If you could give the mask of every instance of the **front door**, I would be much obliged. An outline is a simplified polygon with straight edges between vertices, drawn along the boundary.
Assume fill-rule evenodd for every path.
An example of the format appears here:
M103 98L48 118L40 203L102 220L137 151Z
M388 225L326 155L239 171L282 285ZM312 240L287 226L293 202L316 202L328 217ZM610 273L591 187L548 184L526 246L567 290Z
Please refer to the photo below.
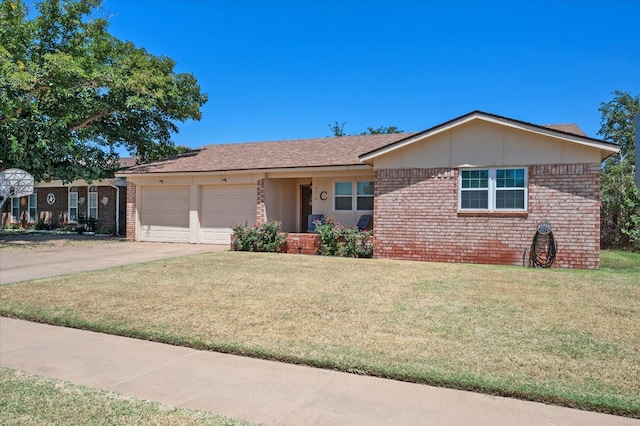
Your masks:
M300 196L301 204L300 232L306 232L308 224L308 218L312 213L312 189L310 185L305 185L300 187L301 192Z

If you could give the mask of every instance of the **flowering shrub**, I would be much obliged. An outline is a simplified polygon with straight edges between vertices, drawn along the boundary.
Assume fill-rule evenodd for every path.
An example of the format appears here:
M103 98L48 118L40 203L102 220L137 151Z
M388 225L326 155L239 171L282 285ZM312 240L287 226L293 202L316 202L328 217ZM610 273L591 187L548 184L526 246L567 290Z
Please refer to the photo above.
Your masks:
M361 231L356 227L347 227L337 223L332 217L325 220L319 220L315 222L316 230L319 235L319 246L318 251L320 255L365 258L371 258L373 255L374 244L368 241L373 232L369 231Z
M235 251L255 251L257 244L258 235L256 226L240 225L236 225L233 229L234 238L233 241L233 246Z
M234 250L239 251L270 252L281 252L286 251L287 235L281 232L280 226L279 222L271 221L258 225L250 226L246 224L244 225L237 225L233 228L234 238L233 242Z

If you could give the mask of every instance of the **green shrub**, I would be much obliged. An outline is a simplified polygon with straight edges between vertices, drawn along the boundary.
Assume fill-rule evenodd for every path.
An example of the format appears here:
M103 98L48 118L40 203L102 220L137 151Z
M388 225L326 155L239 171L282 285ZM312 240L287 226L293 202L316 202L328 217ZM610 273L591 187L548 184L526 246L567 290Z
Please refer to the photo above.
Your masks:
M343 249L343 256L361 258L372 258L374 244L368 241L372 233L371 231L361 231L356 227L352 228L343 228L344 237L345 241Z
M91 217L86 220L87 230L90 232L95 232L97 227L97 219L92 217Z
M107 226L101 226L97 228L95 232L97 234L112 234L112 229Z
M319 254L330 256L340 255L340 247L341 225L335 223L332 217L325 220L319 220L315 222L315 229L319 236L319 249L318 247Z
M33 229L36 230L50 230L50 226L43 221L39 221L33 225Z
M21 229L20 225L15 223L6 223L3 227L4 229L11 230L17 230Z
M369 258L373 256L374 245L369 240L373 232L369 231L361 231L356 227L348 227L338 224L333 218L329 218L325 221L316 221L316 230L319 235L319 246L318 251L320 255L349 257L362 258Z
M234 238L233 242L234 250L239 251L270 252L281 252L286 251L287 235L281 232L280 223L271 221L257 226L237 225L233 228Z
M257 229L255 226L241 225L236 225L233 229L234 238L233 241L234 251L254 251L257 244Z
M287 243L286 235L281 232L280 224L274 221L270 221L261 225L258 229L257 252L283 252Z

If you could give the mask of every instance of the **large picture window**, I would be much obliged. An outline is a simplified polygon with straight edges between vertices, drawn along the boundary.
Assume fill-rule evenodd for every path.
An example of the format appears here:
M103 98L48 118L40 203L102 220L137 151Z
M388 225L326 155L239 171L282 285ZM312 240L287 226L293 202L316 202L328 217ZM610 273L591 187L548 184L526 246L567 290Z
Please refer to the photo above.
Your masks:
M527 210L527 174L525 168L492 168L488 169L473 169L461 170L459 176L459 210L475 210L500 211L504 210L523 211Z
M33 223L37 221L37 193L33 192L35 193L30 194L28 198L28 206L29 222Z
M373 211L374 201L374 185L373 181L336 181L334 188L334 210L339 211Z

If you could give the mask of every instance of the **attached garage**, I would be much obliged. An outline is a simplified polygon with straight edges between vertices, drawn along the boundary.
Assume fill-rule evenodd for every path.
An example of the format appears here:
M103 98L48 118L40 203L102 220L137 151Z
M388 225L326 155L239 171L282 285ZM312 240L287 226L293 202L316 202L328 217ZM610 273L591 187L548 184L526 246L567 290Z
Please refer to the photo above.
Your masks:
M190 237L189 222L189 187L141 187L140 221L141 227L141 241L167 242L189 242Z
M230 244L232 227L239 224L254 224L256 220L256 205L257 189L256 185L230 185L228 186L203 186L201 194L200 231L200 242L211 244Z

